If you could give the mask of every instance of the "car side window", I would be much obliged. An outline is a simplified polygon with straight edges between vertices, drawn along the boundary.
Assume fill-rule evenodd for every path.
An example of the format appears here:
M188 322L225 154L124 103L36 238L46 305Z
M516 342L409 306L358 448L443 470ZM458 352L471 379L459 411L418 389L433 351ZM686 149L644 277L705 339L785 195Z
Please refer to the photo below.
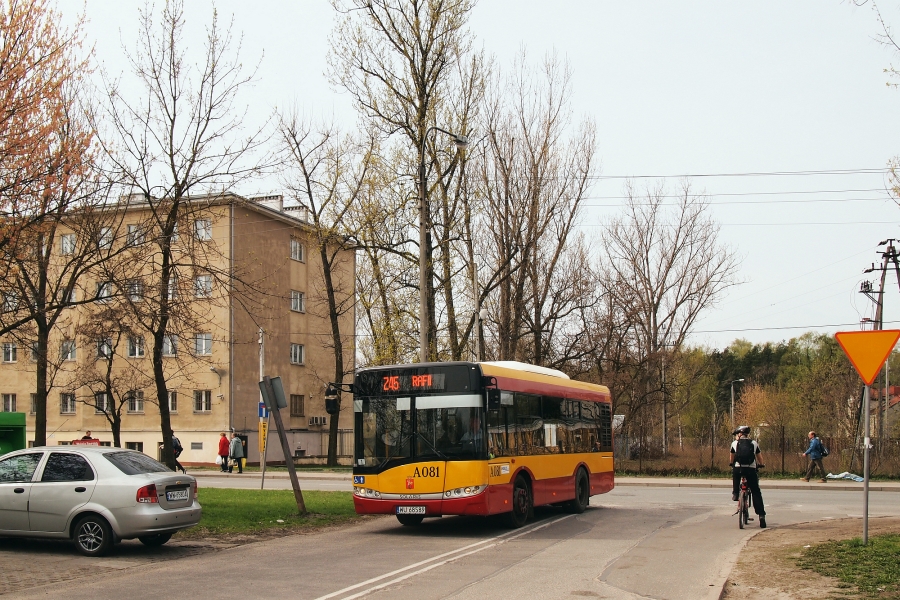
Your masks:
M31 482L34 473L44 453L37 452L13 456L0 461L0 483L20 483Z
M94 474L92 469L84 458L76 454L54 452L50 454L42 475L41 482L80 481L88 481L94 479Z

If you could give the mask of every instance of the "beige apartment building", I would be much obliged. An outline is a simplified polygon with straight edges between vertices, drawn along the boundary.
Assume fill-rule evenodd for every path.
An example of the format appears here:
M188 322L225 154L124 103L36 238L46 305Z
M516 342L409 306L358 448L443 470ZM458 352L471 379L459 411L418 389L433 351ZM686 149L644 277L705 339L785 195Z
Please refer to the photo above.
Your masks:
M191 198L185 219L178 220L178 274L170 292L182 308L172 313L173 325L163 351L173 430L185 449L179 461L186 465L215 463L220 433L234 431L245 439L247 462L259 461L258 443L261 357L265 375L281 377L290 406L282 411L293 453L315 463L325 459L331 418L324 409L324 388L335 372L330 323L325 299L319 252L302 206L285 206L281 196L250 198L224 194ZM53 383L47 401L47 444L69 444L89 431L104 444L113 442L112 430L102 408L105 402L122 405L121 444L157 458L161 440L159 414L151 366L152 338L129 320L125 307L151 306L155 264L151 254L138 251L152 236L149 207L138 199L124 199L116 229L123 234L108 243L131 244L136 251L119 255L117 282L109 281L111 272L93 273L79 281L76 296L99 299L70 308L54 329L47 355L59 356L52 369ZM0 410L27 413L28 435L34 437L35 356L20 335L0 339ZM345 295L353 295L355 259L351 251L338 264L335 287ZM345 405L340 424L339 453L348 464L352 445L352 412ZM352 369L354 353L354 314L342 315L346 366ZM65 253L80 242L71 232L62 231L54 241L54 252ZM273 423L269 437L268 460L284 460ZM108 363L116 389L110 398L97 389ZM117 318L117 302L125 316Z

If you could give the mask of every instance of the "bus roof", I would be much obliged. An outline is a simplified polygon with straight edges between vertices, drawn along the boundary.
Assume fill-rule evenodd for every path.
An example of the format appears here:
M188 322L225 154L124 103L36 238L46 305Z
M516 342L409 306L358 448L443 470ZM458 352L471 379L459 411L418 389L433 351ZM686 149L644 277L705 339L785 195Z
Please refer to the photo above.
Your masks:
M497 377L500 389L530 393L557 394L562 397L571 397L571 391L578 390L578 396L588 400L610 401L610 393L607 387L590 383L573 380L564 374L555 370L522 363L512 363L516 366L510 366L511 361L479 362L483 375Z

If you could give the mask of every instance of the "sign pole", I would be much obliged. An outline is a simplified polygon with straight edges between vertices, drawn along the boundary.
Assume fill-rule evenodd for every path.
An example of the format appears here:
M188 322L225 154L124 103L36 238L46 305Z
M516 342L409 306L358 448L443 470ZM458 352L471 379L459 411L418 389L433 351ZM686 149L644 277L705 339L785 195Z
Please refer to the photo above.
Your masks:
M868 508L869 500L869 474L870 468L869 464L870 454L870 398L869 385L865 385L864 392L864 414L865 424L864 447L864 467L863 522L863 544L867 546L868 538L868 520L869 512Z
M260 327L258 340L259 348L259 377L262 381L264 377L265 356L264 333L262 327ZM261 465L261 490L264 489L265 476L266 470L266 447L265 445L266 440L260 442L262 450L260 459ZM260 402L265 408L265 401L262 390L260 392ZM263 414L260 414L260 435L262 432Z
M299 513L302 515L306 513L305 503L302 494L292 456L287 439L282 419L278 400L284 395L280 385L280 379L276 378L280 392L280 396L276 396L275 388L272 379L266 375L261 383L261 388L265 390L265 394L269 400L267 403L274 418L278 432L286 465L289 473Z
M835 337L863 381L864 385L863 401L864 405L864 449L863 524L863 544L868 545L868 517L871 433L870 412L870 388L900 337L900 330L869 330L871 331L837 332Z

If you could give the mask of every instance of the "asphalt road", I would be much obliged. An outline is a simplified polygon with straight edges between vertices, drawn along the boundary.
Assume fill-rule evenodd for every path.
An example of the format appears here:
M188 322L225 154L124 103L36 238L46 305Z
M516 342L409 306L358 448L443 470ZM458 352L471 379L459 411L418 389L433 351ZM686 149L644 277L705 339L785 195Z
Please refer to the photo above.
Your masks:
M16 597L117 599L126 594L130 600L157 598L162 594L214 599L224 596L318 599L385 598L398 599L483 598L716 598L746 538L760 529L739 530L727 489L621 486L608 494L592 498L590 509L578 517L553 509L537 509L535 521L522 529L510 531L494 520L455 517L427 520L417 528L400 527L393 517L378 518L351 527L187 555L177 560L137 564L129 553L145 552L124 542L120 555L105 559L105 565L122 564L101 573L16 593ZM810 489L764 489L770 527L804 521L861 515L861 496L858 492L829 490L824 486ZM870 516L899 516L897 492L872 492L870 499ZM342 481L304 480L303 486L342 485ZM17 558L27 561L27 548L18 548ZM270 480L275 485L288 485L288 481ZM202 480L212 487L217 478Z

